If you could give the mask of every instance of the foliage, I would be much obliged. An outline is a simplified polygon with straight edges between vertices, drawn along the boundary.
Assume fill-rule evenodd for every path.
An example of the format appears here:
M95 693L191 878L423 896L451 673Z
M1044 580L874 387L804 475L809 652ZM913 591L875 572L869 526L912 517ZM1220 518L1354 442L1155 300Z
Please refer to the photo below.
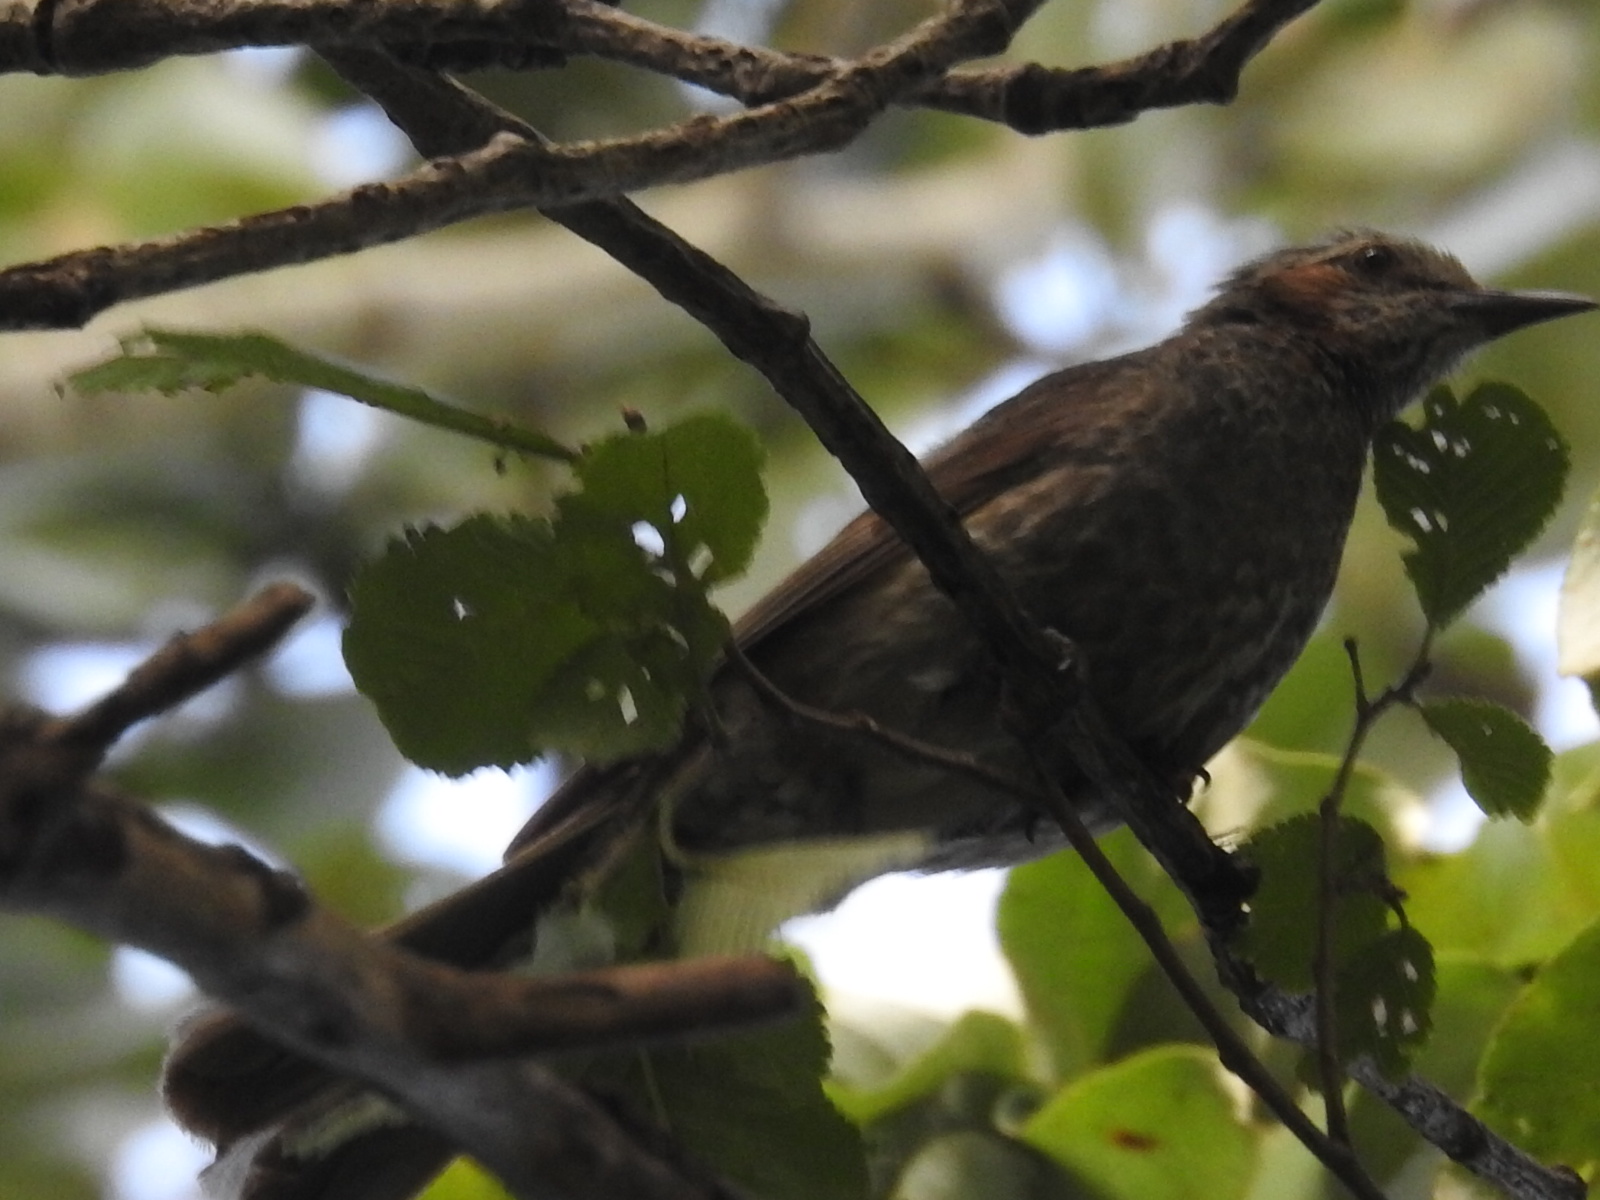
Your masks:
M1600 117L1600 76L1588 70L1600 24L1585 5L1454 8L1329 0L1253 68L1235 110L1172 112L1102 136L1028 141L931 114L900 114L847 158L727 179L725 191L653 194L649 205L737 248L737 265L810 314L824 343L892 420L982 378L1016 352L1085 358L1159 332L1134 314L1196 302L1174 282L1213 276L1208 246L1246 247L1259 231L1217 214L1265 214L1291 237L1340 223L1452 226L1491 263L1545 236L1526 281L1600 292L1595 234L1568 227L1557 236L1491 208L1494 196L1555 186L1532 147L1586 145ZM270 329L323 364L362 358L421 397L466 396L573 447L613 426L618 407L640 408L664 432L687 410L734 409L774 451L767 482L784 513L838 482L788 418L698 330L553 229L504 217L405 248L167 299L79 334L11 336L0 379L0 660L20 685L62 669L39 652L157 636L237 597L249 579L289 566L338 604L360 564L408 521L425 540L477 529L486 552L516 555L553 506L546 468L493 470L503 451L392 423L332 468L310 450L314 408L286 390L310 384L362 396L364 384L267 369L225 397L54 394L49 385L137 324ZM1059 858L1014 873L1001 911L1002 937L1028 999L1025 1018L962 1019L860 1108L877 1192L925 1198L979 1179L986 1195L1080 1196L1142 1149L1150 1125L1193 1113L1234 1180L1255 1178L1258 1197L1323 1194L1255 1118L1224 1106L1193 1026L1075 859ZM1586 930L1600 915L1594 746L1563 752L1529 822L1492 821L1468 850L1423 851L1404 832L1456 752L1486 808L1527 816L1532 776L1447 735L1401 714L1380 725L1346 808L1384 834L1386 869L1437 955L1434 1037L1413 1062L1462 1100L1473 1096L1482 1060L1483 1111L1506 1133L1580 1166L1594 1159L1586 1097L1547 1084L1583 1081L1584 999L1596 986ZM345 96L304 63L269 88L232 60L194 59L123 78L0 81L14 93L1 118L0 238L13 261L129 234L156 234L310 196L328 185L308 165ZM198 800L270 841L334 904L375 921L397 910L408 887L445 885L364 835L402 766L366 700L335 688L308 695L275 668L152 733L117 769L131 790L191 809ZM6 922L0 943L0 1194L88 1197L106 1188L87 1165L154 1110L150 1082L171 1014L116 1004L122 957L37 922ZM1398 678L1419 636L1380 518L1365 508L1325 638L1275 700L1274 720L1220 761L1198 805L1223 837L1308 811L1328 788L1350 719L1341 634L1357 635L1372 678ZM496 96L565 136L608 135L681 100L635 75L585 65L487 82ZM1600 342L1553 331L1497 347L1481 369L1523 381L1554 411L1585 487L1594 480L1600 413L1583 383L1600 373ZM1081 261L1112 296L1038 335L993 298L1045 252ZM1356 1145L1395 1198L1432 1194L1437 1165L1386 1111L1356 1102ZM1055 3L1028 28L1018 52L1058 61L1128 48L1089 4ZM1525 712L1528 689L1510 660L1435 642L1437 675ZM789 4L783 36L829 53L864 36L858 5ZM1113 850L1204 975L1205 948L1157 871L1123 838ZM1562 620L1564 652L1595 623L1594 534L1579 539ZM1461 560L1478 576L1504 556L1495 549L1447 563L1427 586L1432 620L1484 621L1462 598ZM1169 1108L1129 1112L1095 1106L1132 1075L1170 1082ZM759 550L729 607L774 579L794 551L783 529ZM1192 14L1173 6L1143 14L1161 36L1187 35ZM608 517L609 544L632 571L649 556ZM865 18L888 25L925 9L890 3ZM1577 522L1565 512L1542 551L1558 552ZM1538 480L1520 459L1505 494ZM495 749L531 754L518 726ZM484 750L448 745L457 769Z

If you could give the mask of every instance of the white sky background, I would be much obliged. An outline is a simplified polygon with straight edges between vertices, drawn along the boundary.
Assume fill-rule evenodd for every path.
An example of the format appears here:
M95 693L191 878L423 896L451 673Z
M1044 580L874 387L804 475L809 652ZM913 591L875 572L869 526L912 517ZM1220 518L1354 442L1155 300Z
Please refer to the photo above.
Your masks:
M1036 261L1015 267L996 286L997 308L1032 354L902 433L915 450L926 450L1038 375L1062 363L1148 344L1172 329L1229 267L1277 242L1276 232L1258 222L1229 221L1194 206L1164 211L1154 219L1141 264L1119 263L1091 230L1064 227ZM1016 1013L1021 1005L994 938L994 907L1005 877L1001 871L923 877L892 876L865 885L832 912L791 922L785 934L808 953L826 986L843 995L878 999L937 1015L953 1015L973 1006ZM398 780L377 822L380 839L400 859L479 875L497 865L502 847L554 782L550 771L537 766L507 775L490 769L453 782L410 768ZM1600 148L1570 145L1545 152L1522 172L1466 203L1438 231L1427 231L1483 272L1504 270L1600 211ZM1557 749L1595 738L1597 722L1582 683L1556 679L1553 633L1560 565L1518 569L1481 604L1486 623L1509 639L1541 688L1536 724ZM294 472L303 486L337 494L352 482L383 440L381 416L340 397L309 393L302 402ZM157 642L62 644L41 649L28 660L18 683L29 701L59 711L72 709L104 691ZM335 188L394 173L404 163L406 144L371 105L354 105L330 116L312 151L318 172ZM194 1194L189 1184L204 1158L170 1124L148 1126L123 1139L112 1178L118 1200L174 1200ZM334 619L310 620L273 658L268 676L285 694L307 696L350 690ZM157 959L126 949L114 959L115 982L129 1004L148 1010L168 1008L188 991L186 978ZM806 552L818 547L853 502L824 496L798 514L777 514L770 536L790 536ZM1438 843L1462 845L1476 828L1475 809L1462 793L1441 798ZM236 56L241 74L269 87L292 64L292 53L254 52ZM168 808L164 814L198 836L246 841L197 805ZM224 686L186 706L183 718L201 727L224 716L233 700ZM1537 225L1539 243L1508 245L1494 235ZM163 613L150 627L172 628L174 613Z

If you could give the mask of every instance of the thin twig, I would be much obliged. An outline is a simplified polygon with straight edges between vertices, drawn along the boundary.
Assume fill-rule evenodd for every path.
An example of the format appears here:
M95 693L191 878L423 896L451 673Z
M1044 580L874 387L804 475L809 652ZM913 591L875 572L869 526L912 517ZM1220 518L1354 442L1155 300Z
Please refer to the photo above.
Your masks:
M1167 935L1155 911L1124 882L1036 752L1031 750L1036 774L1045 792L1047 809L1102 887L1134 927L1158 965L1213 1041L1223 1065L1254 1091L1274 1114L1354 1195L1365 1200L1384 1200L1383 1195L1345 1144L1334 1140L1317 1128L1236 1033L1190 973Z
M211 623L191 633L175 635L161 649L131 672L119 686L75 716L53 723L45 734L62 742L104 751L138 722L167 711L238 670L243 664L274 646L314 604L314 597L296 584L277 581Z
M1415 657L1400 681L1372 699L1367 692L1355 638L1347 638L1343 645L1351 666L1356 714L1353 727L1334 779L1318 806L1320 833L1318 847L1318 921L1313 957L1313 976L1315 980L1316 1054L1329 1136L1341 1144L1350 1144L1349 1124L1343 1094L1345 1076L1338 1035L1336 950L1337 908L1344 883L1338 878L1338 852L1342 805L1361 750L1374 724L1395 706L1411 703L1415 690L1429 673L1433 631L1430 625Z
M790 696L761 671L735 643L729 642L725 649L728 663L751 684L762 698L788 715L813 725L869 740L911 761L938 767L953 774L964 776L1034 807L1040 806L1045 798L1039 790L1022 780L985 765L969 754L958 753L921 740L884 725L863 712L839 713L809 705Z
M660 290L664 296L707 324L739 357L755 365L776 387L808 390L847 387L830 368L820 373L814 361L779 341L790 334L785 321L800 323L712 258L625 200L614 199L549 210L547 215L608 252ZM1085 726L1068 732L1074 757L1101 778L1122 781L1119 786L1148 787L1148 803L1139 808L1157 828L1143 830L1140 840L1168 845L1167 867L1206 920L1218 970L1250 1014L1265 1029L1303 1045L1316 1044L1311 1001L1270 988L1234 958L1216 927L1215 913L1230 911L1229 888L1217 888L1208 853L1229 857L1198 832L1202 846L1191 840L1194 817L1123 753L1117 758L1115 739L1098 740L1088 707ZM322 53L352 84L376 99L425 154L447 153L477 144L504 128L535 137L525 124L458 84L433 72L402 64L386 54L340 47ZM1517 1195L1548 1200L1576 1200L1583 1192L1559 1172L1549 1170L1482 1125L1450 1097L1421 1079L1389 1082L1363 1058L1350 1066L1360 1083L1395 1107L1418 1133L1469 1170ZM912 500L900 510L909 522L930 519ZM1171 847L1194 846L1193 853Z

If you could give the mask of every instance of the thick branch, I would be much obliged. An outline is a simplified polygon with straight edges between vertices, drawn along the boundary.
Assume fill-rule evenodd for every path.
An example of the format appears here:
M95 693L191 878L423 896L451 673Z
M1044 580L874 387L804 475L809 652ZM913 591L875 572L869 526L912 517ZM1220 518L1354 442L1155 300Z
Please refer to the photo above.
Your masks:
M721 1186L693 1179L630 1140L593 1102L523 1056L588 1047L612 1047L762 1021L793 1012L801 996L799 981L788 965L760 958L653 964L537 978L460 971L368 936L315 904L298 881L233 846L213 847L185 838L144 806L88 780L110 735L176 700L274 642L310 601L299 589L279 584L209 627L168 644L109 698L75 718L57 719L18 709L0 718L0 909L51 916L109 940L143 948L185 968L207 993L228 1003L276 1040L335 1070L368 1081L475 1156L523 1197L723 1197Z
M755 364L778 390L803 389L805 404L851 403L853 395L831 367L816 369L822 353L802 335L799 347L775 337L801 322L752 289L726 268L622 199L549 210L548 215L609 252L707 325L741 357ZM533 138L535 132L463 88L435 74L400 65L384 55L340 50L323 54L353 84L375 98L426 154L478 142L507 127ZM1550 1200L1571 1200L1576 1195L1560 1172L1546 1169L1488 1131L1447 1096L1419 1079L1395 1086L1359 1063L1351 1073L1396 1108L1421 1134L1467 1168L1518 1195ZM1224 853L1191 829L1192 817L1099 727L1094 713L1079 709L1079 721L1068 728L1073 750L1092 777L1140 793L1142 802L1131 810L1145 821L1142 836L1159 845L1191 847L1166 853L1180 864L1172 873L1193 894L1210 886L1212 866ZM1314 1042L1314 1021L1292 1026L1272 1015L1279 1010L1310 1012L1309 1002L1267 989L1231 960L1222 938L1214 938L1219 964L1252 1015L1272 1032L1309 1044ZM910 498L902 506L915 527L933 523L928 513L943 511L940 503ZM974 553L967 562L958 548L950 570L984 572L988 562ZM1226 915L1232 911L1224 889L1213 903ZM798 370L788 374L784 354L799 355ZM891 473L888 491L899 486Z
M0 69L76 75L134 69L169 56L211 53L245 46L312 45L388 50L403 61L441 69L550 67L570 55L593 55L683 80L755 106L787 99L826 83L845 64L829 56L789 53L698 35L655 23L595 0L407 0L355 6L337 0L72 0L49 7L42 0L34 10L19 5L0 16ZM1151 109L1232 100L1243 68L1283 25L1310 7L1316 0L1249 0L1238 11L1199 38L1179 40L1118 63L1068 69L1031 63L939 75L898 97L897 104L924 106L998 122L1030 134L1124 123Z
M743 168L827 151L848 143L891 101L960 59L998 51L1031 4L1013 0L1018 16L999 0L973 1L842 68L825 84L799 97L723 118L699 117L633 138L558 146L535 144L505 133L476 150L431 162L395 182L366 185L321 203L267 213L157 241L81 251L0 272L0 329L77 327L115 303L270 268L310 261L391 242L477 216L519 208L567 205L666 183L687 182Z

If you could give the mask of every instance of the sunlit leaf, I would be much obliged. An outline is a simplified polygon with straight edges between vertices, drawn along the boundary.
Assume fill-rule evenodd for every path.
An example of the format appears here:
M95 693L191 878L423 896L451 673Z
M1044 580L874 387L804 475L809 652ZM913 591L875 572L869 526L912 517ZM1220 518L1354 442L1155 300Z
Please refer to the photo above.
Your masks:
M1081 1077L1052 1098L1024 1127L1022 1138L1089 1183L1105 1200L1188 1200L1199 1195L1221 1200L1243 1196L1249 1191L1257 1148L1256 1135L1240 1121L1234 1098L1222 1084L1214 1055L1196 1048L1172 1046L1149 1050Z
M1600 1040L1595 1037L1595 1012L1600 1009L1600 925L1592 925L1546 965L1511 1006L1485 1052L1480 1072L1478 1111L1488 1123L1539 1159L1563 1163L1588 1177L1600 1162L1600 1095L1593 1083L1600 1075Z
M1012 870L997 913L997 928L1002 946L1025 999L1031 1024L1048 1050L1057 1078L1067 1079L1101 1059L1133 985L1149 967L1149 951L1126 918L1076 853L1060 853ZM1102 839L1101 845L1119 871L1161 915L1170 929L1192 921L1192 912L1167 877L1125 829Z
M1487 382L1459 402L1447 387L1437 387L1425 400L1420 428L1396 422L1381 431L1374 444L1376 492L1391 525L1415 543L1404 562L1426 617L1437 628L1449 624L1496 579L1545 526L1561 497L1569 464L1568 447L1542 410L1515 387Z

